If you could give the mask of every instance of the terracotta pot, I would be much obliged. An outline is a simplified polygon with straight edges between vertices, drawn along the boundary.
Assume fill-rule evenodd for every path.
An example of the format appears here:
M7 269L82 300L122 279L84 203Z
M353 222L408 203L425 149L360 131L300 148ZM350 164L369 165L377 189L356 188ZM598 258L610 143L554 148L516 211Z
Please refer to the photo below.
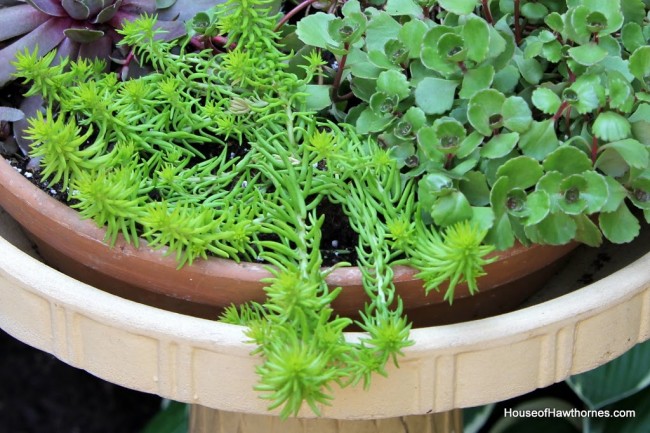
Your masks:
M119 296L168 310L201 317L215 318L225 306L252 300L263 302L265 295L260 279L270 275L263 265L215 258L195 261L193 265L178 269L173 257L165 255L165 250L152 250L144 240L137 249L120 238L113 248L104 241L105 231L88 220L81 220L76 211L52 198L27 180L3 159L0 163L0 205L19 222L36 244L41 255L48 264L75 278ZM561 261L576 246L572 244L560 247L534 246L527 248L518 246L499 254L498 260L486 267L487 275L479 280L480 294L471 297L465 285L457 287L453 308L442 300L444 289L425 296L421 281L414 278L415 270L407 267L396 267L394 280L409 316L418 326L459 322L513 310L543 285L544 281L555 272ZM331 273L327 281L332 286L345 287L334 306L340 314L354 316L367 299L360 282L360 272L357 267L338 269Z

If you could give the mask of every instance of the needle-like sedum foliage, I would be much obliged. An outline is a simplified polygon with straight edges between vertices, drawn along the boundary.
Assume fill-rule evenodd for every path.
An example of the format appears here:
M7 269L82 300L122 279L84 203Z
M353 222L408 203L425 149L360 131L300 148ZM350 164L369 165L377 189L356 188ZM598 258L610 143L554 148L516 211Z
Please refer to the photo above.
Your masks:
M262 259L269 264L265 303L230 307L222 317L226 322L249 326L247 334L261 359L257 389L283 417L297 414L305 402L315 413L331 401L332 389L362 382L368 387L373 373L386 374L385 364L397 361L410 342L410 326L393 283L392 265L399 261L419 265L431 288L446 278L473 284L489 248L481 246L483 232L462 225L442 236L420 223L413 181L402 177L393 157L373 140L362 140L350 125L330 123L307 108L307 85L317 78L324 63L317 51L307 55L300 78L286 68L289 57L281 51L275 27L277 20L266 0L230 1L216 9L217 25L231 47L216 55L209 50L196 52L162 39L153 17L146 16L123 26L123 40L141 61L152 64L156 72L130 81L119 81L116 74L104 73L97 63L71 62L67 69L51 64L51 56L19 55L15 63L18 76L32 83L31 92L46 95L48 112L33 119L28 134L36 144L31 156L43 158L43 176L53 183L61 181L83 216L107 227L107 238L113 242L118 234L136 243L138 236L176 256L180 266L211 255L250 260ZM341 206L359 236L358 259L368 300L358 324L366 333L357 341L347 341L343 332L354 320L336 315L331 305L342 289L328 287L325 279L333 268L324 268L320 250L321 231L325 216L317 214L317 206L325 199ZM429 263L424 258L431 251L442 254Z

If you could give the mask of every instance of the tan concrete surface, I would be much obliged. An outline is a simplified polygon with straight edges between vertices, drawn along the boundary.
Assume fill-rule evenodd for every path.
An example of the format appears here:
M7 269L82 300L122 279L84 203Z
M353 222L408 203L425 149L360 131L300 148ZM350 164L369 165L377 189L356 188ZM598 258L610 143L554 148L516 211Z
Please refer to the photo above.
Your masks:
M512 313L472 322L414 330L411 335L416 344L406 350L399 369L390 366L388 378L375 377L368 393L359 388L336 389L334 404L321 410L326 419L378 419L439 412L502 400L563 380L570 375L594 368L621 354L637 343L650 338L650 254L646 254L623 269L580 290ZM266 404L252 389L256 381L254 369L259 360L249 355L252 347L244 342L243 328L167 312L121 299L74 280L52 269L0 237L0 328L28 344L53 354L65 362L120 385L178 400L232 412L267 415ZM29 242L20 242L22 248L29 249ZM309 410L304 410L304 417L313 417ZM358 338L358 334L350 333L348 339Z

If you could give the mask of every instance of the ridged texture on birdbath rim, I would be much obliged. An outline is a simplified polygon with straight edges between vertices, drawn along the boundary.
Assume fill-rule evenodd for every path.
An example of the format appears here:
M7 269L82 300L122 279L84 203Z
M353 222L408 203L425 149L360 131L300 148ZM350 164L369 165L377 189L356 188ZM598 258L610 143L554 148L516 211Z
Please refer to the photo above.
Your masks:
M454 408L469 407L510 398L559 381L607 362L650 336L650 252L616 273L580 290L526 309L478 321L414 330L411 335L416 344L406 350L398 368L389 367L388 378L374 377L370 391L363 391L360 387L335 390L333 406L322 408L322 417L342 419L371 419L445 411ZM267 403L252 389L256 382L255 365L260 361L248 354L253 348L245 342L244 328L163 311L119 298L79 282L52 269L0 238L0 327L13 336L66 362L119 385L177 400L233 412L267 414ZM302 415L312 417L312 413L305 408ZM358 338L358 334L350 333L348 339Z

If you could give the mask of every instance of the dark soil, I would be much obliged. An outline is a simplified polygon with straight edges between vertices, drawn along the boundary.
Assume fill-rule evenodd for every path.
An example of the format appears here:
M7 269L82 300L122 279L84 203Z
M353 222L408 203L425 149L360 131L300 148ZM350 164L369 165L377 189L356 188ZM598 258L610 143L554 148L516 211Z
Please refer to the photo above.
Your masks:
M53 356L22 343L0 330L0 433L138 433L160 409L161 399L157 396L134 391L103 381L82 370L74 368L58 360Z

